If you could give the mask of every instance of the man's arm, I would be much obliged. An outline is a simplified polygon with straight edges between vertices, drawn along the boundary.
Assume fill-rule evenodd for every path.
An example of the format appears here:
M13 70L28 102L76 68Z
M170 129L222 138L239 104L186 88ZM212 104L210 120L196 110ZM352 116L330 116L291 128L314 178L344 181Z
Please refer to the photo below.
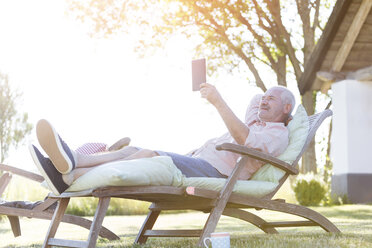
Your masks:
M247 138L249 134L249 129L233 112L227 104L223 99L215 87L211 84L203 83L200 87L201 96L209 101L216 108L228 129L231 135L239 145L244 145Z

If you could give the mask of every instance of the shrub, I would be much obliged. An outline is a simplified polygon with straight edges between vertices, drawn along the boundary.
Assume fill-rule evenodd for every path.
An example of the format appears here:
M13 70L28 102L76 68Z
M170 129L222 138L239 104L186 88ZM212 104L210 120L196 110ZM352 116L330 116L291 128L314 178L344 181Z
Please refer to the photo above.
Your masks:
M311 178L301 178L296 181L293 188L296 198L299 203L300 204L306 206L318 206L325 197L327 192L327 190L326 186L322 181L317 179L313 176L309 177Z
M147 214L150 203L146 202L139 201L126 199L115 198L111 198L109 207L107 211L106 215L134 215ZM95 214L96 208L98 204L98 198L88 197L83 197L81 198L72 198L66 211L66 213L81 216L92 216Z
M349 199L347 195L348 194L340 195L332 195L330 194L328 202L330 204L328 204L329 206L338 205L348 204L352 204L352 203Z

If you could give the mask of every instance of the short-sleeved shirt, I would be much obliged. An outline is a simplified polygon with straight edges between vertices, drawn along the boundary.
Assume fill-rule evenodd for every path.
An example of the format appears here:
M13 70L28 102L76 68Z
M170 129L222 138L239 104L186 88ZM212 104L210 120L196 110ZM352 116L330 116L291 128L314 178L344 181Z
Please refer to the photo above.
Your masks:
M264 122L259 119L258 114L259 106L262 95L256 95L252 100L246 111L245 123L249 129L249 134L245 142L245 146L256 149L275 157L283 153L288 145L289 139L289 133L287 128L284 123L272 122ZM240 155L238 154L227 151L219 151L215 149L216 145L224 143L231 143L238 144L228 132L220 137L209 140L201 147L194 152L193 151L192 157L200 158L206 160L222 174L227 176L230 175L235 166ZM250 178L264 163L253 158L249 158L247 163L240 174L239 179L245 180Z

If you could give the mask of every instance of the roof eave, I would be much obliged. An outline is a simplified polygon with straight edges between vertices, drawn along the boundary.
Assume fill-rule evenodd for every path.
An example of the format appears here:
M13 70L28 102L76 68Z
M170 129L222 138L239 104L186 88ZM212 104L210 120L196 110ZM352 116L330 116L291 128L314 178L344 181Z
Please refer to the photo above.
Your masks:
M330 16L322 35L319 40L310 57L305 66L304 71L298 82L299 90L301 95L305 94L305 92L311 89L313 84L315 80L316 72L319 71L322 61L325 57L328 50L343 20L352 1L350 0L338 0Z

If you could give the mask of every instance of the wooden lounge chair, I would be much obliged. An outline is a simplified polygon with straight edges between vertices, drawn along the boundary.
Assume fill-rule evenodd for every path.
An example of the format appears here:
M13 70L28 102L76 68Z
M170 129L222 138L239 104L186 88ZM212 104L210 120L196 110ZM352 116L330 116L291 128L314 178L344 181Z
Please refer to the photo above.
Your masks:
M276 158L246 147L232 144L224 144L217 146L217 150L226 150L241 154L242 158L235 167L221 191L216 191L190 187L156 186L106 187L78 192L64 193L59 196L50 196L58 201L58 206L55 212L45 239L43 247L58 246L81 247L95 247L99 231L106 213L111 197L127 198L152 202L146 219L138 233L135 243L144 244L149 237L199 237L199 245L201 245L204 238L214 231L221 216L226 215L252 223L266 233L277 233L277 228L282 227L313 226L319 226L328 232L339 233L339 229L325 217L311 209L301 206L285 203L285 200L272 200L273 195L277 192L288 176L299 174L296 165L314 136L316 131L324 119L332 114L332 110L326 110L318 114L309 117L310 127L306 142L296 160L291 165ZM285 171L285 174L274 191L260 198L246 196L232 192L240 171L249 156L271 164ZM71 197L80 197L89 196L100 198L87 241L78 241L59 239L54 238L56 232L60 222L64 218L64 214ZM202 230L152 230L155 223L161 211L168 210L185 210L185 209L202 211L210 213L208 218ZM268 222L256 215L247 211L246 208L265 209L286 213L303 217L304 221Z
M44 200L36 202L20 201L2 201L1 198L11 180L13 175L17 175L36 182L40 183L44 181L44 178L40 175L11 166L3 164L0 164L0 215L5 215L9 220L14 237L21 236L21 229L19 217L23 217L45 219L51 219L56 208L58 199L47 197ZM64 222L77 225L87 229L90 229L92 221L78 216L66 214L62 219L62 222ZM120 139L108 148L109 152L120 149L130 143L130 137L125 137ZM103 227L99 232L99 236L112 240L116 240L120 238L107 228Z
M10 222L11 228L15 237L21 236L21 229L19 217L23 217L45 219L51 219L56 207L57 199L47 197L42 201L35 202L17 201L0 201L0 215L6 215ZM0 198L12 179L12 175L17 175L40 183L44 181L44 178L40 175L14 167L8 165L0 164ZM84 228L89 229L91 226L92 221L81 217L67 214L62 217L62 221L68 223L80 226ZM119 237L103 226L99 233L100 236L111 240L119 239Z

